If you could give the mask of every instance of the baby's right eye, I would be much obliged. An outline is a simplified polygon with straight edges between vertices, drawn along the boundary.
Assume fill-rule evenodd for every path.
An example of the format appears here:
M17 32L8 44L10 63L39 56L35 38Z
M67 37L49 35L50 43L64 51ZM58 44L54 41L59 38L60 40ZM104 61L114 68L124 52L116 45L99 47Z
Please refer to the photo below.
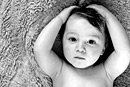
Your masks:
M72 42L76 42L78 40L74 37L71 37L67 39Z

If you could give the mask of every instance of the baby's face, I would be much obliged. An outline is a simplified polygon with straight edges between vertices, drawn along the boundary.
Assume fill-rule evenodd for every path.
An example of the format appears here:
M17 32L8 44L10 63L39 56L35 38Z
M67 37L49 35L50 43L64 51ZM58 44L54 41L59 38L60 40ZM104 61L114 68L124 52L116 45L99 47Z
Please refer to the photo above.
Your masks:
M65 58L75 67L78 68L86 68L94 64L98 59L102 53L102 52L104 48L105 40L103 35L98 29L94 27L86 20L82 18L77 17L76 15L72 15L68 20L66 25L66 29L63 37L63 49Z

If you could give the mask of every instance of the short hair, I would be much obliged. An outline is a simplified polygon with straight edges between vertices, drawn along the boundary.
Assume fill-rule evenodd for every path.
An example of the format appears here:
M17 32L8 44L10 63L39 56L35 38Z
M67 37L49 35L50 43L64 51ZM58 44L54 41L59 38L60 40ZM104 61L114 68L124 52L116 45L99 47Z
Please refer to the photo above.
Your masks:
M89 23L95 27L103 34L104 34L105 38L105 51L103 56L100 56L103 58L99 58L99 59L95 64L95 65L100 64L98 63L105 61L106 59L104 58L108 58L108 57L112 52L114 49L110 36L107 26L106 22L107 22L104 17L100 14L94 9L93 8L79 7L80 8L75 8L71 11L69 16L73 15L77 15L79 17L86 19ZM67 20L62 26L60 32L59 30L59 35L62 42L63 38L63 37L66 26ZM63 49L63 46L62 47Z
M76 15L77 16L85 19L92 25L98 29L105 37L105 48L107 48L108 44L108 31L106 30L108 30L106 25L106 21L105 18L94 9L92 8L81 7L77 8L74 8L70 13L70 17L72 15ZM64 26L60 27L63 29L61 29L59 35L60 33L60 38L62 41L64 33L66 27L66 23L62 25Z

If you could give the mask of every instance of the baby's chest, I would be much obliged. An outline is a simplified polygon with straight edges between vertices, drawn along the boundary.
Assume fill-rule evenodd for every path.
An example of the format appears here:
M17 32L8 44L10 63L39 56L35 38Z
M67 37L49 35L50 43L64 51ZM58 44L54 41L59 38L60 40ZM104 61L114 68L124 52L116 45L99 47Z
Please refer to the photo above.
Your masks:
M55 81L54 82L54 86L52 87L112 87L112 83L111 85L107 80L104 79L106 78L98 77L99 76L95 77L91 77L85 78L87 77L83 78L77 76L73 76L73 75L70 76L66 75L68 76L64 76L60 78L59 78Z
M92 68L90 68L86 70L79 70L78 72L76 68L76 70L72 68L64 66L62 69L61 73L58 75L56 79L53 79L53 87L112 87L113 84L108 78L105 71L104 72L104 67L103 69L102 64L100 67Z

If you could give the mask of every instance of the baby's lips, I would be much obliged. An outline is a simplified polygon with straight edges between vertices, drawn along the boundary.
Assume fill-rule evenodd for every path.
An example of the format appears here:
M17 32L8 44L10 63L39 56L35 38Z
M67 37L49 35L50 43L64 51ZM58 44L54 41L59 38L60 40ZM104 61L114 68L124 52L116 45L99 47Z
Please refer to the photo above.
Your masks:
M73 58L79 59L86 60L84 59L86 58L77 56Z

